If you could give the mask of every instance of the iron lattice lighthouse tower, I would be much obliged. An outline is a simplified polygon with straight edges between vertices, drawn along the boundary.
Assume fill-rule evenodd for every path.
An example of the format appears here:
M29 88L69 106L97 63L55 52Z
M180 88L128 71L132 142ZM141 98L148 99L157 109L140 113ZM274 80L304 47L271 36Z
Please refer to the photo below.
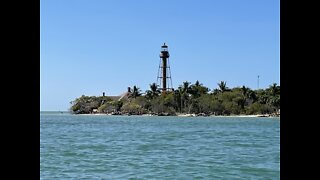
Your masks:
M174 90L173 89L171 75L169 60L169 56L168 47L165 43L161 46L160 59L159 68L158 70L157 83L162 91L163 92ZM170 82L169 84L167 81L168 79Z

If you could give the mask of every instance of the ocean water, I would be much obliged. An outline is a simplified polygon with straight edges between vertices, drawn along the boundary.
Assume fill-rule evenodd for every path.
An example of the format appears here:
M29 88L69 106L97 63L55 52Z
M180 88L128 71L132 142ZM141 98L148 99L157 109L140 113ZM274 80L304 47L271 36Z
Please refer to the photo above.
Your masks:
M207 117L161 117L155 116L145 117L141 116L73 115L65 113L40 113L40 179L46 180L55 179L171 179L260 179L280 179L280 123L279 118Z

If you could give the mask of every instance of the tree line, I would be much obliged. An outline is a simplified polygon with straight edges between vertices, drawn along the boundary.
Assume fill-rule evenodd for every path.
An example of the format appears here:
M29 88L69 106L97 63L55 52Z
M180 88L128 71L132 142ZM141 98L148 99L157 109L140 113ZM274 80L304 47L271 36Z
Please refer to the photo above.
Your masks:
M129 88L125 98L120 100L111 98L107 96L87 96L83 95L71 102L70 112L77 114L102 113L125 114L146 114L169 115L175 115L179 113L186 114L209 115L235 115L244 114L248 115L259 114L277 114L280 109L280 86L275 83L264 89L253 90L246 86L230 88L227 85L225 81L221 81L215 89L211 90L198 81L193 84L185 80L177 89L163 93L159 89L156 83L150 84L150 89L145 91L144 93L136 86Z

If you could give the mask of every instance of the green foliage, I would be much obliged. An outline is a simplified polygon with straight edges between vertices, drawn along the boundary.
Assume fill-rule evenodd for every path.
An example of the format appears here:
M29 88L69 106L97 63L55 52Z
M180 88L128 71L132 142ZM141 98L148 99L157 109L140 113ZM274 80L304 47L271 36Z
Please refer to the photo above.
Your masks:
M240 87L228 88L225 81L218 82L218 88L209 93L210 90L198 81L193 84L185 80L176 90L169 92L161 93L156 83L150 84L150 90L145 91L145 95L141 95L141 91L137 86L133 86L132 90L129 94L129 99L119 101L117 100L112 100L106 96L101 97L91 96L82 96L71 102L72 105L70 109L73 113L79 114L88 113L92 113L93 109L98 109L98 112L103 113L118 112L134 114L153 113L158 113L175 114L176 112L183 113L192 113L197 114L201 113L218 115L241 114L255 114L276 113L280 108L280 87L275 83L265 89L253 90L245 86Z
M202 112L207 114L212 113L213 113L213 107L212 109L213 105L213 102L216 100L214 100L212 95L206 94L205 94L201 96L196 100L198 100L198 104L199 112Z
M101 113L107 113L116 112L120 111L121 108L123 103L122 101L109 101L103 104L98 108L98 112Z
M272 111L271 107L265 104L262 104L258 102L256 102L252 104L247 108L247 114L261 114L272 113Z
M133 89L134 90L130 93L129 97L131 98L135 98L141 96L141 92L140 88L136 87L138 86L133 86L132 90Z
M92 113L93 111L93 109L97 109L103 104L109 102L107 101L111 101L111 99L105 96L95 97L97 96L88 96L82 95L81 97L71 102L71 106L70 110L74 113L79 114L85 114Z
M157 83L154 83L150 84L150 90L147 90L146 92L146 96L144 96L148 99L152 99L157 97L161 93L159 89L158 90L158 85L155 84Z
M142 114L146 111L142 108L143 107L134 102L129 102L125 104L121 107L121 111L125 112L123 113L138 114Z
M226 82L225 81L221 81L219 84L218 82L219 90L222 94L223 93L227 91L231 91L230 90L226 85Z

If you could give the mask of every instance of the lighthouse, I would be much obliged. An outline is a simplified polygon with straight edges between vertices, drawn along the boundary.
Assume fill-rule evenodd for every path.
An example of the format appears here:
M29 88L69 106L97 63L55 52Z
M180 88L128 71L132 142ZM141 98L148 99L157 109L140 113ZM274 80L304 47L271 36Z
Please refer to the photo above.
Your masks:
M170 54L169 56L168 46L164 43L161 47L160 56L159 54L160 59L159 68L158 70L157 83L159 86L161 91L164 92L173 90L172 85L171 73L170 69L169 58Z

